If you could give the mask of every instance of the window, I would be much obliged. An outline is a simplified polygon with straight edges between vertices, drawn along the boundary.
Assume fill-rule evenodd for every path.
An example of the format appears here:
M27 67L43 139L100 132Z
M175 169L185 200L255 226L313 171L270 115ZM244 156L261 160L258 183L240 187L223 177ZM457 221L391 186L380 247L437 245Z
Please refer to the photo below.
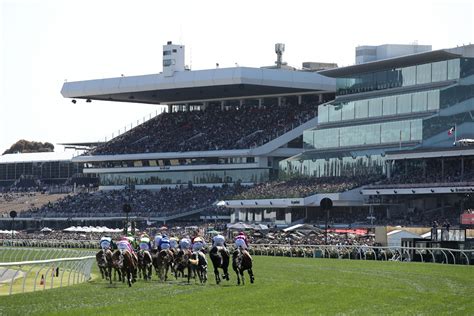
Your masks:
M411 111L411 94L403 94L405 95L401 95L397 96L397 113L400 114L410 113Z
M382 116L382 102L381 98L377 98L373 99L370 99L369 102L369 117L378 117Z
M171 51L167 50L168 51L163 51L163 56L166 56L171 55Z
M172 49L173 54L174 53L177 53L177 49Z
M415 93L413 94L412 105L412 112L419 112L426 111L427 109L427 93L425 92L421 92L419 93Z
M423 84L430 83L431 81L431 64L425 64L421 65L418 65L416 70L417 84Z
M395 115L397 110L396 103L396 97L392 96L390 97L383 98L383 116Z
M368 101L366 100L362 100L360 101L356 101L355 104L355 118L358 119L367 118L368 116Z
M447 80L447 61L439 61L441 62L436 62L432 64L432 82L438 82Z

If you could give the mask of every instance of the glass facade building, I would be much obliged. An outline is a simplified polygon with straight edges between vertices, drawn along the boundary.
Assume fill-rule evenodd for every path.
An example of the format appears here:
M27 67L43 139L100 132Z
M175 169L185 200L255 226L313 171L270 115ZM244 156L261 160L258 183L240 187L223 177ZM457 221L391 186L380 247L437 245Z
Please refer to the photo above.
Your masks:
M104 186L133 184L140 185L170 185L187 184L191 182L194 184L208 184L227 183L229 184L238 182L245 183L261 183L269 180L269 168L260 168L258 169L245 169L223 170L197 170L175 171L153 172L138 172L116 173L110 173L100 174L100 183Z
M456 140L464 138L474 139L474 46L470 45L463 51L469 54L459 54L444 50L424 53L326 71L321 73L336 78L336 100L319 106L318 111L318 124L315 128L305 131L303 137L305 152L300 155L281 161L279 166L282 177L297 175L322 177L323 176L354 176L372 174L382 175L386 172L385 153L391 151L430 148L451 148ZM456 135L448 135L448 130L455 126Z

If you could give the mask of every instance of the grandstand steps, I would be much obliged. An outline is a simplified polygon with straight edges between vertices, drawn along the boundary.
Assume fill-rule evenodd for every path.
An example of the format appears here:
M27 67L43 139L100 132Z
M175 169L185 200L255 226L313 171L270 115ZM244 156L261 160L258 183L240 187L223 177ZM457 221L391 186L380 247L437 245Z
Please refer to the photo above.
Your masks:
M314 128L318 122L318 116L315 117L300 125L299 125L278 137L266 143L261 146L251 149L250 153L257 156L270 154L274 151L285 145L294 139L303 135L303 132L308 129ZM302 149L298 149L298 153L302 153Z

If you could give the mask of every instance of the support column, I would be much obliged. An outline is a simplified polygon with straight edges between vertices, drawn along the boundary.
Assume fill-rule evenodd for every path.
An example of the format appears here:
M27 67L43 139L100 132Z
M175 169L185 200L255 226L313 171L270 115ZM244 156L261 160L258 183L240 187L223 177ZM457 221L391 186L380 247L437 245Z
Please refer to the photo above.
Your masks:
M249 211L248 213L247 211L247 221L249 222L253 222L254 220L254 213L253 211Z
M257 222L262 222L262 212L260 210L256 210L254 213L254 221Z
M321 103L323 102L323 94L319 94L318 97L318 102Z
M298 105L301 105L302 103L302 95L299 95L297 96L298 100Z
M173 105L169 104L168 107L168 113L172 113L172 109Z
M225 101L221 101L221 111L224 111L225 103Z
M258 101L258 108L261 109L263 108L263 98L259 98Z
M239 105L241 108L244 104L244 101L245 100L241 99L239 101Z
M465 180L464 179L464 157L461 157L461 181Z
M292 220L292 218L291 209L287 210L285 210L285 224L291 224Z
M203 102L202 106L202 110L206 110L208 108L209 104L209 103L210 102L206 101L204 102Z
M277 105L280 107L282 103L282 97L279 97L277 98L278 102L277 100Z
M188 112L190 111L190 107L189 103L186 103L185 106L185 111Z

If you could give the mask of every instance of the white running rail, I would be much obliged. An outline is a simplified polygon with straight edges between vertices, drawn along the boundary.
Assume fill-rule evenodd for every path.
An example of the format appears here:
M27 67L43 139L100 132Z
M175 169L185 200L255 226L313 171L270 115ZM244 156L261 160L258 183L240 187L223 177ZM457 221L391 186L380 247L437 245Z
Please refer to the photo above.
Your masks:
M77 284L90 280L91 268L95 261L95 257L91 251L82 251L67 249L61 249L49 248L47 249L35 248L0 247L0 295L8 295L55 288Z

